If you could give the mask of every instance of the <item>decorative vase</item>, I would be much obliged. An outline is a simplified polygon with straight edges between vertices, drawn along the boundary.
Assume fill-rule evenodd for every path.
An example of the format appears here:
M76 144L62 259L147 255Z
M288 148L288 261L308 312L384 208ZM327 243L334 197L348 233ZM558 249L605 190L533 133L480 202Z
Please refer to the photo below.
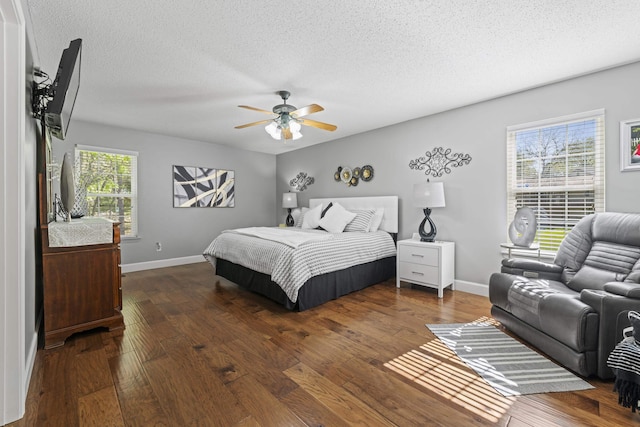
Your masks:
M86 215L88 211L87 192L86 187L82 186L80 187L76 187L75 198L73 207L70 212L71 218L75 219L80 218Z

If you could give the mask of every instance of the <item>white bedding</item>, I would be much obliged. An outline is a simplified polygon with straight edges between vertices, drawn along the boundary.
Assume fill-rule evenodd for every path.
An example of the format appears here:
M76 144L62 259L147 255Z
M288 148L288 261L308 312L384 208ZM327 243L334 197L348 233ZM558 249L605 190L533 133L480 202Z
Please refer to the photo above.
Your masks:
M231 233L242 234L281 243L291 247L296 248L302 244L310 241L319 240L325 240L332 237L331 235L326 233L321 234L311 233L301 233L291 229L268 227L249 227L223 231L223 233Z
M368 233L362 232L328 233L322 230L296 229L278 229L285 234L295 233L303 236L294 240L305 240L296 247L278 241L263 239L244 233L224 232L208 246L203 255L215 266L215 259L220 258L271 276L271 280L280 285L290 300L295 303L300 289L304 283L312 277L389 257L397 253L391 234L383 231ZM274 232L269 234L278 234L276 226Z

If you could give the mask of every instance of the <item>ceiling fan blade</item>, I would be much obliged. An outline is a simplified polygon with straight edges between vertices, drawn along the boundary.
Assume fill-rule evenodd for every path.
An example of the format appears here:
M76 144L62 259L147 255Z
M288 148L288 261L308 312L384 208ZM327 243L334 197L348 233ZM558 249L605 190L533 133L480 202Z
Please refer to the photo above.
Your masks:
M253 126L264 124L266 124L272 121L272 119L266 119L268 120L263 120L242 125L236 126L235 127L236 129L240 129Z
M297 121L302 124L308 126L310 126L329 131L335 131L337 128L337 126L330 124L317 121L308 119L298 119Z
M297 109L289 114L295 118L305 116L314 113L319 112L324 110L324 108L317 104L313 104Z
M254 107L243 105L239 105L238 107L247 109L263 113L271 115L272 115L276 114L271 111L266 110Z
M283 127L282 132L283 139L287 140L291 140L293 137L291 130L288 128L284 128Z

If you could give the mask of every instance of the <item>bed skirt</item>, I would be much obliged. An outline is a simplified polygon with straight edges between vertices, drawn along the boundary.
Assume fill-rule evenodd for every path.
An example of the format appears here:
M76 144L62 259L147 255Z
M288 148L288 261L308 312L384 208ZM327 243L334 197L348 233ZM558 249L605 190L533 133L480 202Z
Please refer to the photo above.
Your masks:
M257 272L242 266L220 258L216 259L216 274L233 282L243 288L262 295L282 305L289 310L303 311L350 293L393 278L396 274L396 257L394 256L310 278L301 288L298 294L298 298L295 303L290 300L278 284L272 281L269 275Z

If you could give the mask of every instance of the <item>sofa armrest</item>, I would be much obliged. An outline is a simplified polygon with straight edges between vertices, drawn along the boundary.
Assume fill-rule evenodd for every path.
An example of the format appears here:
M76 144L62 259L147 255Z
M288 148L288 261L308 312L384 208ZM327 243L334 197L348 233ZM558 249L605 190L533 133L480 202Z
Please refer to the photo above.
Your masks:
M623 282L609 282L604 285L604 290L610 293L617 295L635 299L640 299L640 285L635 283Z
M532 278L544 279L560 281L563 270L562 266L550 263L541 262L541 261L525 259L510 258L508 259L503 259L502 262L501 272Z
M614 377L610 368L606 365L606 361L610 353L621 338L623 329L630 325L628 318L628 312L632 310L638 310L640 304L640 300L623 296L605 290L583 289L580 294L580 300L594 309L600 316L599 323L598 340L599 344L598 349L598 376L603 379ZM619 282L615 284L623 284L625 283ZM607 283L606 286L612 283Z

